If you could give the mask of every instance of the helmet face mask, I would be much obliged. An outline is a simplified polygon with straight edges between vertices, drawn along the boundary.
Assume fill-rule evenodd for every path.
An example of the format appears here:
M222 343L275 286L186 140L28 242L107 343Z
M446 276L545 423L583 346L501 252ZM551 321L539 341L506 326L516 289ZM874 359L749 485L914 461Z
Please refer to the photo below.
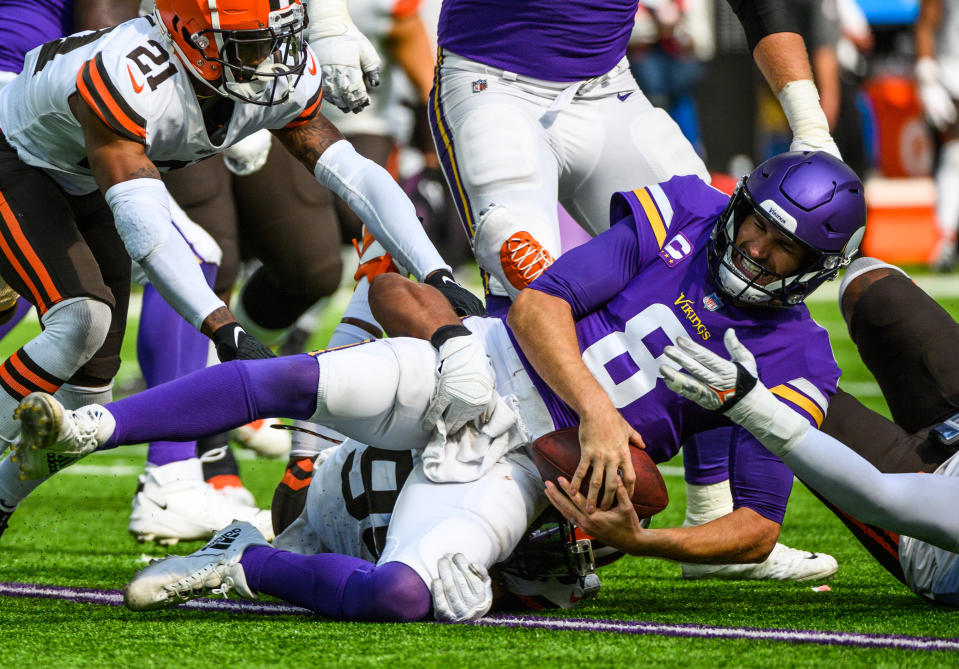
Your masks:
M288 99L305 69L307 53L303 34L305 13L299 0L213 0L156 0L156 15L168 41L181 61L200 83L221 95L234 98L242 102L267 106L281 103ZM281 4L280 10L270 8Z
M862 183L851 169L839 160L823 152L793 152L779 155L763 163L739 183L728 205L719 218L710 239L709 256L710 271L724 294L744 304L783 307L800 303L821 284L836 277L840 269L849 263L856 253L865 231L865 207ZM798 268L783 276L750 258L749 254L737 245L737 237L743 224L751 214L765 227L770 227L801 250L802 259Z

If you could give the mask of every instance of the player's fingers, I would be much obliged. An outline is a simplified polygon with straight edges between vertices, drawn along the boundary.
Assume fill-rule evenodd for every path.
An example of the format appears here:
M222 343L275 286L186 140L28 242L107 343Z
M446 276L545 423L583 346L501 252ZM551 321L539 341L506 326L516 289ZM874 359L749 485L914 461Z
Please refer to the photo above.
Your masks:
M379 86L380 82L380 68L378 67L364 72L363 76L366 84L369 88L374 88Z
M551 504L566 518L572 521L576 522L576 510L572 502L551 482L547 481L545 484L545 493Z
M640 433L634 429L630 428L629 443L634 446L641 449L645 450L645 443Z
M635 515L635 510L632 505L631 493L627 491L626 486L621 483L616 487L615 494L617 501L617 507L623 509L631 509Z
M602 510L608 510L612 505L615 495L615 487L614 482L618 481L618 466L616 462L612 462L607 465L605 473L605 480L607 483L603 491L603 495L599 505Z
M448 621L452 620L452 614L448 600L446 596L446 592L441 578L437 578L432 580L430 587L434 610L437 612L436 619L449 622Z
M454 611L462 610L464 606L461 593L463 592L463 576L455 569L449 556L445 555L438 561L438 572L441 580L445 585L444 589L449 606Z
M592 467L592 473L590 478L586 504L586 509L587 513L591 513L595 510L599 491L602 486L605 473L605 469L601 460L594 460Z
M625 459L620 467L620 477L622 482L625 487L627 493L631 496L634 492L636 481L636 476L632 461L627 454L627 458Z
M471 569L471 565L467 557L461 553L457 553L452 558L454 566L462 575L465 591L471 592L473 596L481 594L481 582L482 578L475 569Z
M584 477L589 468L589 460L582 458L581 459L575 471L567 489L571 496L580 489ZM565 480L561 478L560 481Z

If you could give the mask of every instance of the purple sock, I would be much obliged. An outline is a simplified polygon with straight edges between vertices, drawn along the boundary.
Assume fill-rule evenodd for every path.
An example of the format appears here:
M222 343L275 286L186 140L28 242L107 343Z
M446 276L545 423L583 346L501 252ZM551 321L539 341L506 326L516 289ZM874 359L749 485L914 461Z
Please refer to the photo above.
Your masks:
M22 297L19 297L17 301L14 314L9 321L0 326L0 339L2 339L28 314L33 305Z
M420 620L428 614L431 604L430 592L424 582L413 569L397 561L377 566L362 559L331 553L312 555L301 555L264 546L252 546L246 550L240 560L249 587L255 592L271 595L331 618L362 621L405 622Z
M162 440L187 441L222 432L258 419L270 417L308 418L315 412L318 376L317 360L307 353L270 359L236 361L211 366L105 406L117 421L113 436L100 448Z
M153 387L197 370L203 369L206 365L209 340L185 320L163 300L151 284L147 284L144 289L137 343L138 362L148 387ZM196 441L154 441L149 444L146 462L159 466L195 457Z
M736 435L733 427L722 427L695 435L683 444L683 457L686 482L695 485L707 485L717 483L729 478L729 453L731 441Z

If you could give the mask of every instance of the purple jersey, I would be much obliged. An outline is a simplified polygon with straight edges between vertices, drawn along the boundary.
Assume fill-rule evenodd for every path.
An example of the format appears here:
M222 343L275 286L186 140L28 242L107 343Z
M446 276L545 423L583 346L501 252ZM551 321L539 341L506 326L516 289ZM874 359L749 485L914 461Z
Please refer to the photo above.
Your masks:
M72 33L73 13L73 0L0 0L0 71L20 73L25 54L36 46Z
M609 72L624 56L637 9L636 0L568 0L560 2L544 0L443 0L438 28L438 41L440 46L460 56L522 75L550 81L573 81L591 78Z
M648 453L656 463L669 460L692 435L728 423L720 414L709 412L667 389L659 374L659 365L669 362L662 350L683 335L726 357L722 337L727 328L734 327L741 342L754 353L761 378L771 391L818 427L840 375L825 331L813 322L804 304L788 308L739 308L720 293L708 270L707 244L716 220L729 198L694 176L678 176L668 182L613 196L610 230L560 257L531 287L566 300L570 304L584 361L623 415L643 437ZM740 427L730 446L730 473L736 506L748 506L769 519L781 522L793 476L780 460L767 451ZM558 428L579 424L576 414L549 389L526 361L528 371L543 397Z

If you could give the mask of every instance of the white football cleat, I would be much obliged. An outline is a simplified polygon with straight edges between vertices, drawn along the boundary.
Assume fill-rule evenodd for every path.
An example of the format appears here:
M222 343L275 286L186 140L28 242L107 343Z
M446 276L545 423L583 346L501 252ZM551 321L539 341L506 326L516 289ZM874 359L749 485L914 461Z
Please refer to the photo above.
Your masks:
M291 438L289 430L281 429L275 429L271 426L281 423L276 417L257 420L230 431L230 437L241 446L252 450L268 458L278 458L285 457L289 454L291 447Z
M685 579L768 580L791 581L803 581L830 578L838 571L838 562L830 555L796 549L777 543L770 555L764 562L753 564L730 564L722 565L682 563L682 574Z
M124 590L124 604L136 612L171 606L207 594L227 595L231 590L243 598L256 599L256 595L248 587L242 566L239 562L245 549L254 545L269 546L261 533L249 523L237 521L222 530L206 546L188 556L170 556L164 559L155 561L138 573Z
M21 480L45 478L94 451L112 435L116 424L112 415L101 406L95 404L82 407L76 410L67 410L51 395L41 392L34 392L25 397L14 412L14 417L21 422L20 438L14 443L12 457L19 463Z
M138 490L133 500L129 526L130 533L140 542L153 541L165 545L173 545L182 540L206 539L235 520L249 522L268 539L273 539L271 512L235 502L221 494L203 480L200 461L196 457L152 468L140 477Z

